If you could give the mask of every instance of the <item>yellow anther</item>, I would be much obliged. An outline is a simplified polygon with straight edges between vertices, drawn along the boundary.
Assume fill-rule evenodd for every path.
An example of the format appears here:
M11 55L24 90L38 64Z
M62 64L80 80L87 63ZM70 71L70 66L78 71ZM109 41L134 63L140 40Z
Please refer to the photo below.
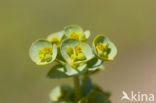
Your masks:
M74 48L74 50L76 54L76 55L82 52L82 47L81 49L80 45L76 45Z
M54 37L50 40L53 42L59 42L61 40L57 37Z
M108 48L109 44L108 43L104 43L104 44L100 42L100 44L99 42L96 46L97 51L99 56L102 56L107 57L109 53L109 50L111 49Z
M99 43L98 43L96 47L98 51L103 51L104 50L104 46L101 42Z
M71 30L70 37L71 38L76 39L80 40L79 39L81 35L81 34L77 32L72 32Z
M50 58L52 57L47 55L52 55L52 47L45 46L43 49L39 49L39 53L40 59L41 62L48 61L50 60L48 59L52 59ZM48 57L47 58L47 56L48 56Z
M41 49L44 54L48 54L52 53L52 48L47 46L45 47L42 49Z

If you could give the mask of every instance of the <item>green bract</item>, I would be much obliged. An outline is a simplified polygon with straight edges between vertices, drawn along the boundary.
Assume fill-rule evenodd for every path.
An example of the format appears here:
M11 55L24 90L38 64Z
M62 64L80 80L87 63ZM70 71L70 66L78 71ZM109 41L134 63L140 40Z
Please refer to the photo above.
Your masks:
M55 59L57 55L57 48L55 44L52 45L49 41L42 39L35 41L32 45L29 52L31 58L33 62L34 62L38 65L45 65L53 62Z
M55 44L59 47L61 43L62 39L64 35L64 31L59 31L61 32L56 32L49 35L48 34L47 40Z
M79 63L85 62L91 59L92 57L93 59L93 54L91 49L88 44L80 42L79 40L73 39L67 39L63 41L61 47L61 51L62 55L68 64L72 66Z
M102 35L100 35L96 37L93 42L93 50L96 56L102 60L107 61L112 61L115 57L117 53L117 50L115 45L106 37Z
M104 61L112 61L115 57L117 54L117 50L114 44L106 37L102 35L97 36L93 41L92 48L85 42L90 36L90 32L89 30L83 31L83 30L80 26L74 25L70 25L65 27L63 31L56 32L49 35L48 35L46 39L40 39L34 42L30 48L29 54L33 62L34 62L38 65L44 65L49 64L55 61L57 62L57 63L53 65L47 75L48 78L55 79L66 78L73 77L74 83L74 89L73 87L62 85L64 86L59 86L53 90L50 94L50 99L49 103L110 103L109 98L110 94L106 92L105 92L100 88L91 82L90 75L95 73L104 69L103 65Z
M86 71L87 67L86 69L87 64L82 64L84 63L77 65L77 68L76 69L72 67L68 64L65 64L64 66L60 64L58 64L54 65L48 73L47 76L49 78L66 78L79 75L84 74L87 70Z
M90 31L88 30L84 32L82 28L80 26L74 25L71 25L67 26L64 28L65 34L68 38L76 39L82 41L84 41L88 39L90 35Z

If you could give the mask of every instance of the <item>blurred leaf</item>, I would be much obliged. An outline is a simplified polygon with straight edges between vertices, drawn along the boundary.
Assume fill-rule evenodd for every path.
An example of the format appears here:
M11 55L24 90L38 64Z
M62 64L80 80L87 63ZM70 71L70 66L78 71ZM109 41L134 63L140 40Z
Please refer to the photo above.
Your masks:
M66 74L69 76L75 76L84 74L87 70L86 66L87 68L87 64L82 63L78 65L76 66L78 67L74 68L72 67L68 64L65 65L66 70Z
M56 58L56 61L61 64L63 65L67 64L66 63L61 53L60 48L58 48L58 54Z
M80 103L111 103L109 99L109 95L108 94L110 93L100 91L96 89L93 89L87 96L82 98L79 102Z
M95 57L93 58L87 62L87 66L90 68L96 67L101 65L103 62L103 61Z
M117 54L117 49L115 45L106 37L104 35L100 35L96 37L93 41L93 50L96 56L102 60L107 61L112 61L115 57ZM103 51L100 52L102 53L98 53L97 49L97 45L100 43L103 43L100 45L102 45L106 44L104 45L108 44L108 49L111 49L109 51L105 52L107 56L101 56L104 55ZM101 46L100 48L102 48Z
M57 48L55 44L52 45L49 41L42 39L35 41L30 48L29 53L30 56L33 62L34 62L38 65L45 65L51 63L56 59L57 53ZM45 57L52 58L50 60L46 61L41 61L41 55L39 54L40 50L44 49L45 48L50 48L49 51L51 48L51 53L53 54L49 55L43 55L43 57Z
M93 88L91 80L88 76L84 76L81 80L80 85L81 85L81 89L82 97L86 96L92 89Z
M53 66L49 72L48 71L47 77L50 78L65 78L69 77L65 72L65 68L60 64L56 64L58 65Z
M64 85L60 86L59 86L52 90L52 92L50 94L50 100L54 102L52 103L72 103L73 100L74 102L74 89L68 86Z
M101 66L93 67L88 68L88 74L92 74L102 70L104 70L104 66L103 65L99 65Z
M59 78L65 78L74 76L79 75L81 75L85 73L87 69L86 67L88 66L85 64L79 64L76 69L74 68L73 68L67 64L64 65L64 66L60 64L57 64L53 66L49 72L48 71L47 77L52 79Z

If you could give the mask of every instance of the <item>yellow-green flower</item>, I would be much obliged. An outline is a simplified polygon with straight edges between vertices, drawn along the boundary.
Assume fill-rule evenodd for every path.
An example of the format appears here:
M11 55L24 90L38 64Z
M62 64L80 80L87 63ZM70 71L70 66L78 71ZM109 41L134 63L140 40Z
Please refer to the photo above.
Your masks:
M38 50L40 57L40 62L47 62L51 61L52 57L52 47L45 46L44 48Z
M85 31L83 31L83 30L80 26L74 25L70 25L66 26L64 30L66 32L64 32L66 36L67 37L72 39L81 40L79 41L84 41L88 39L90 35L90 31L89 30Z
M60 39L57 37L53 37L51 40L51 42L58 43L56 42L60 42Z
M101 43L97 43L96 48L97 51L99 56L104 57L108 57L108 55L110 52L110 48L108 46L110 45L108 43L104 43L100 42Z
M76 46L73 47L75 48L72 48L68 46L67 47L67 52L69 56L70 56L73 61L79 61L87 59L86 58L82 51L82 49L80 45L76 45Z
M64 31L59 31L61 32L56 32L49 35L48 34L47 40L51 42L52 43L57 45L57 47L60 47L60 45L64 35Z
M70 38L79 40L81 38L81 34L78 32L76 32L70 31Z

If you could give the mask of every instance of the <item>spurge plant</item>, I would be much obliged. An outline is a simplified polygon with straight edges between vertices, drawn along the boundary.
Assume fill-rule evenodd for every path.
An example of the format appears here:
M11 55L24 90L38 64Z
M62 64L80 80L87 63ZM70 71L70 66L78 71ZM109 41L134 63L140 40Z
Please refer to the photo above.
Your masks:
M52 79L61 78L68 78L72 77L74 81L74 87L71 87L67 85L63 85L59 86L52 90L50 94L50 103L110 103L109 96L110 98L110 94L109 92L105 92L99 87L91 82L91 80L89 76L95 73L104 69L103 64L103 62L110 61L112 61L115 57L117 53L117 50L114 44L108 38L103 35L99 35L95 37L92 43L92 48L86 43L86 39L87 41L90 35L91 35L89 30L83 31L83 30L80 26L74 25L69 25L64 28L64 30L48 35L46 39L40 39L36 41L31 45L29 53L32 60L32 61L38 65L46 65L51 63L56 62L53 66L52 64L51 70L48 72L47 77Z

